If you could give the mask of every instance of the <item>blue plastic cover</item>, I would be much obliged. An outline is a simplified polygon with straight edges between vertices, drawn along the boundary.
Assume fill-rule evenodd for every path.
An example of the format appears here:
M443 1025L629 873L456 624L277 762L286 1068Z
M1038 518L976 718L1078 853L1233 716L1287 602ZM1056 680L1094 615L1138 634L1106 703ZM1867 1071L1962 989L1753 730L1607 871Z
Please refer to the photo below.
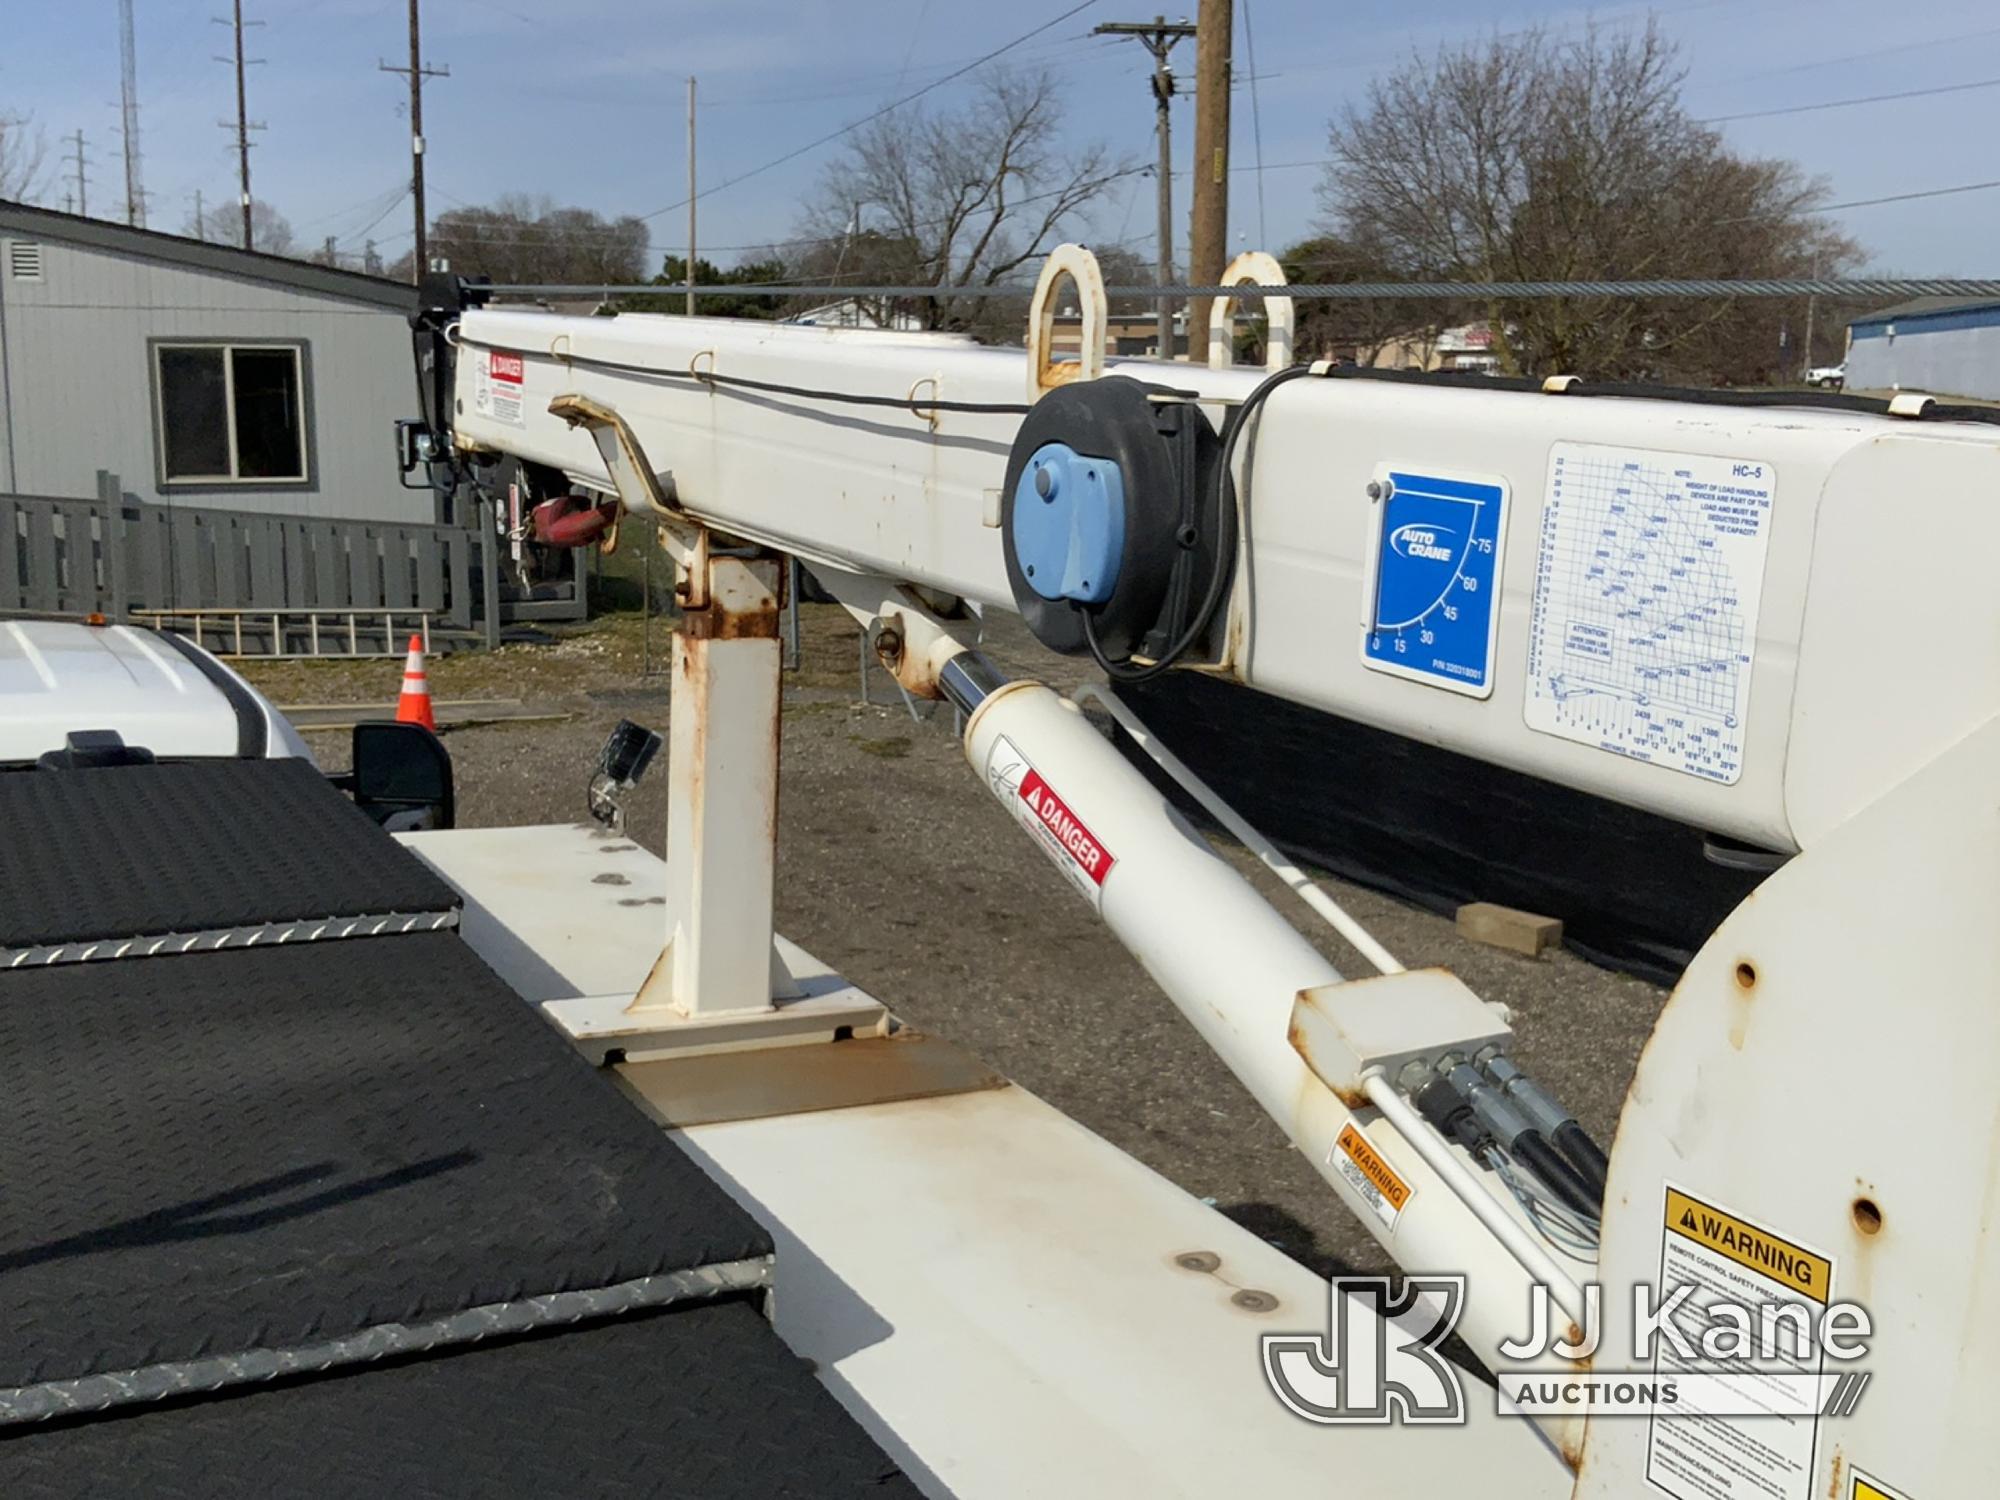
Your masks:
M1043 598L1098 605L1109 598L1116 584L1121 564L1125 529L1125 502L1122 475L1115 462L1083 456L1063 443L1048 443L1033 453L1019 480L1012 513L1012 539L1018 561L1030 586Z

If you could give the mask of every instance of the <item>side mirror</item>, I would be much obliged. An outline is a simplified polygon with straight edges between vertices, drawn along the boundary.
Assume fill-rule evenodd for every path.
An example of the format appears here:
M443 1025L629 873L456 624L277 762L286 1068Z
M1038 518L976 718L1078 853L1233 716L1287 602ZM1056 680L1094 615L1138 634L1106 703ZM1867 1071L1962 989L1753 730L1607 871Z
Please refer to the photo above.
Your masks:
M389 721L356 723L352 732L352 760L347 786L359 808L391 832L452 828L455 821L454 782L449 752L435 734L418 724Z

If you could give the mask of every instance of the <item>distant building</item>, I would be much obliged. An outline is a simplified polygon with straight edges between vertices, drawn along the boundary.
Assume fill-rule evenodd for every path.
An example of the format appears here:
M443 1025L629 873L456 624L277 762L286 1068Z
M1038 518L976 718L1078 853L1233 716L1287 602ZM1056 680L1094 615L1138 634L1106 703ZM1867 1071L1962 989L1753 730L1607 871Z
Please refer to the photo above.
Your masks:
M906 332L923 330L923 322L916 314L900 309L891 310L885 323L879 304L854 298L814 306L784 320L795 324L835 328L886 330Z
M58 497L93 497L100 469L118 474L126 492L145 500L291 515L430 522L438 519L431 492L399 488L392 447L394 420L415 414L417 397L407 316L414 306L414 288L382 278L0 201L0 493Z
M2000 401L2000 301L1922 298L1853 320L1848 327L1849 340L1844 383L1849 390L1906 390Z
M1478 322L1445 329L1440 332L1434 347L1434 362L1425 368L1486 373L1494 373L1498 367L1498 357L1494 350L1493 331L1489 323Z
M1106 353L1113 357L1159 357L1158 321L1156 312L1148 311L1133 313L1108 313L1105 326ZM1058 310L1051 319L1050 348L1053 357L1075 359L1080 352L1082 341L1082 315L1073 304ZM1181 306L1172 315L1172 349L1168 358L1184 358L1188 355L1187 311Z

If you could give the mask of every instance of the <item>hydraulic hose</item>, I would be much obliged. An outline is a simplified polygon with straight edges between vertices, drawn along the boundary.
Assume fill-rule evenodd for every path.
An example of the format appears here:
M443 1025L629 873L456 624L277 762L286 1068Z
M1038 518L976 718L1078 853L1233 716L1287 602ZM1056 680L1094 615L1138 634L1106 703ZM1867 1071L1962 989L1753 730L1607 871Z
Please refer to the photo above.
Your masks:
M1487 1078L1567 1160L1601 1204L1608 1180L1608 1163L1605 1153L1559 1101L1508 1057L1494 1052L1481 1060Z
M1450 1070L1448 1080L1505 1152L1540 1179L1565 1205L1594 1220L1602 1214L1602 1196L1545 1138L1525 1114L1489 1083L1470 1064L1462 1063Z

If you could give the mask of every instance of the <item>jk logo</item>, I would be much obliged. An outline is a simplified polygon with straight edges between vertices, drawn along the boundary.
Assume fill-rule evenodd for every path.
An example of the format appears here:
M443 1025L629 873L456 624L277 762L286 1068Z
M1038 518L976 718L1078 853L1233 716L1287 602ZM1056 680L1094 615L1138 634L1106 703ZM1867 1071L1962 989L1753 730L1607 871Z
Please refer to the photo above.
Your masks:
M1437 1347L1452 1331L1463 1308L1467 1279L1462 1276L1406 1277L1396 1289L1383 1277L1334 1278L1330 1283L1329 1322L1326 1334L1268 1334L1261 1340L1264 1375L1280 1401L1298 1417L1321 1425L1460 1424L1466 1419L1459 1372L1437 1353Z

